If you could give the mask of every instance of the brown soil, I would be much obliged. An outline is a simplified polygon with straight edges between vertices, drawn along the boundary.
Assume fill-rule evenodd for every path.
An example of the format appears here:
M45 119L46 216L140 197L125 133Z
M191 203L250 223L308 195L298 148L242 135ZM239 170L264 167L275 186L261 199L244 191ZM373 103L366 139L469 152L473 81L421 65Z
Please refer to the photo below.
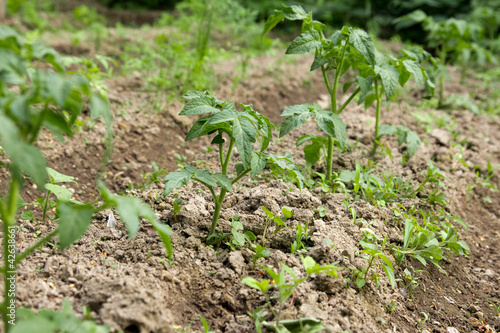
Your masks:
M288 228L265 238L272 255L258 263L278 269L283 262L302 275L300 257L289 252L297 224L308 222L315 230L307 253L320 263L338 262L343 271L338 278L316 276L300 285L284 312L284 318L315 317L336 332L416 332L425 312L430 318L420 327L428 332L493 332L500 329L500 319L489 302L500 303L499 284L500 261L499 240L500 194L476 183L476 169L485 174L487 160L494 166L500 165L500 125L497 117L476 116L465 110L451 110L447 113L456 121L460 134L455 138L445 129L436 129L427 134L411 114L417 109L418 100L409 95L383 113L383 122L405 125L417 132L424 142L414 157L405 165L400 165L404 147L399 147L395 138L387 138L383 143L392 150L392 158L382 154L377 158L377 170L389 172L416 183L432 158L447 177L445 193L450 200L449 208L467 223L469 231L456 227L471 249L470 259L453 255L441 263L447 275L433 266L423 267L420 263L411 261L403 267L395 267L396 278L403 278L403 268L428 271L422 274L412 298L401 284L393 290L381 270L381 287L370 282L361 290L344 280L350 276L348 266L362 267L364 261L359 255L363 228L368 228L396 243L401 239L401 226L394 222L393 205L378 207L361 200L349 203L366 222L353 223L351 214L343 204L345 194L324 194L318 189L300 191L288 183L270 178L247 182L227 196L221 215L220 228L229 232L231 219L238 214L245 228L261 238L266 214L259 208L264 205L276 214L283 205L291 206L295 216L287 221ZM169 265L159 237L144 224L136 239L127 239L124 224L118 223L117 231L106 227L107 211L98 215L85 236L63 254L47 244L19 266L18 306L59 309L64 298L69 298L78 314L83 305L88 305L97 321L126 332L171 332L176 328L186 328L197 314L204 316L216 332L254 332L254 326L247 312L264 305L264 299L258 292L241 284L241 279L246 276L265 278L261 271L252 269L250 249L242 248L232 251L224 247L215 250L204 245L214 207L209 193L192 184L176 192L184 205L176 221L172 216L173 196L161 197L163 184L129 192L151 204L162 221L172 225L175 264ZM181 101L172 102L159 113L149 111L147 105L154 95L141 91L142 75L137 73L127 78L118 77L107 83L114 113L115 147L104 177L106 184L117 192L142 183L143 173L152 171L151 161L171 172L178 168L175 153L187 156L188 160L214 162L213 157L202 149L210 143L208 138L185 143L184 138L193 119L177 116L182 107ZM319 73L308 73L309 58L283 62L281 55L252 60L247 75L231 95L235 64L223 63L216 68L221 83L216 92L218 98L249 104L276 123L283 108L293 104L326 100ZM103 153L104 126L86 119L81 131L62 144L44 133L38 141L51 166L60 172L76 177L75 198L92 201L96 194L96 175ZM336 159L336 171L355 168L356 162L367 165L374 129L374 109L366 111L352 104L342 115L347 127L350 144L358 146L353 151L344 153ZM295 139L304 133L318 133L315 124L309 123L284 138L273 140L269 150L273 152L291 151L297 163L303 163L303 152L295 147ZM43 234L55 227L50 223L42 225L20 220L19 244L23 247L35 241L33 234L38 229ZM488 90L472 79L466 86L459 85L457 75L452 73L453 82L448 83L448 93L475 91L487 94ZM457 157L460 152L454 144L463 139L467 141L463 158L468 168L459 163ZM414 200L403 200L401 204L408 208L415 204L424 209L432 209ZM25 199L33 200L39 193L29 186L25 192ZM323 205L327 214L321 218L312 211ZM392 300L398 304L394 312L388 313L385 308ZM6 188L6 174L0 176L0 187ZM191 324L195 331L202 330L200 321ZM428 109L436 117L446 111ZM490 181L498 186L499 178L495 175ZM325 237L337 246L332 247L324 242Z

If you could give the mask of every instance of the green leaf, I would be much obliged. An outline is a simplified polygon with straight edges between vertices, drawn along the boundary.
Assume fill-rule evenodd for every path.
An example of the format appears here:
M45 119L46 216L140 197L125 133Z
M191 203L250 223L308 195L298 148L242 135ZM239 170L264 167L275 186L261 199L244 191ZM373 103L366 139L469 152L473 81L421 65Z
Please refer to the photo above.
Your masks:
M275 10L274 14L269 17L266 22L264 28L262 35L262 37L263 37L268 34L270 30L276 26L279 23L284 20L284 16L282 11L276 10Z
M191 91L187 91L183 96L183 98L189 100L201 97L202 96L206 96L207 94L207 92L205 91L201 92L203 91L189 90Z
M408 130L406 135L406 139L407 147L406 155L410 158L415 154L418 149L419 145L421 144L421 140L418 135L414 132L410 130Z
M51 178L53 183L69 182L76 183L73 176L68 176L60 173L53 169L49 167L46 168L47 172Z
M158 233L166 249L168 258L171 260L173 259L173 248L171 240L172 231L170 227L167 225L159 222L155 220L149 220L153 227Z
M405 222L405 226L404 241L403 249L407 249L411 236L413 232L413 220L408 218L407 218Z
M300 54L307 53L322 47L322 44L320 40L320 36L318 32L312 30L308 30L297 37L291 43L286 51L286 54Z
M188 184L192 176L191 172L182 171L180 172L172 172L167 175L164 180L166 181L165 187L164 194L167 195L173 191L175 189L179 188Z
M252 153L252 143L256 141L256 131L248 119L244 118L235 119L233 125L233 138L235 139L237 148L241 158L244 167L246 168L251 161Z
M94 211L92 204L78 205L60 201L57 206L57 212L59 224L58 229L59 238L61 249L64 250L76 241L83 236L91 222Z
M319 111L322 109L321 108L318 104L314 103L306 103L304 104L294 105L286 108L283 112L282 111L281 117L286 117L292 115L297 115L307 113L314 111Z
M315 57L311 66L310 71L313 71L319 68L325 64L329 61L329 58L319 52L318 51L315 55Z
M215 179L218 185L228 192L232 192L232 185L231 180L225 175L220 174L222 173L217 173L213 174L213 176Z
M368 242L362 240L359 242L362 247L366 249L377 250L378 248L378 246L376 244Z
M216 114L209 118L208 124L217 124L219 123L232 121L237 117L237 113L235 111L226 109Z
M370 92L373 82L373 76L369 75L371 76L366 77L366 78L359 76L356 77L356 81L357 81L362 93L366 95L369 91Z
M113 117L107 100L104 96L95 93L90 96L90 105L91 115L93 119L94 119L98 118L102 116L107 124L108 124L112 123L112 119Z
M396 284L395 283L395 278L394 273L392 268L386 265L381 265L386 275L387 276L392 287L394 288Z
M322 146L321 144L317 142L313 142L312 144L306 145L303 149L305 157L306 162L310 165L313 165L317 163L321 157L321 150Z
M420 66L416 61L409 60L405 60L404 59L403 64L407 71L411 73L413 76L417 85L417 88L420 88L424 83L424 77L422 73L422 70Z
M194 179L203 183L207 185L208 186L213 188L217 186L217 182L213 175L207 170L201 170L188 166L185 171L191 172L193 175L193 179Z
M318 125L324 132L330 136L334 137L340 144L341 148L345 147L347 139L346 130L346 125L338 115L331 112L325 111L323 110L317 113L316 120Z
M72 193L66 188L62 186L57 185L47 183L49 184L45 184L45 189L49 190L51 192L56 196L58 200L63 201L68 201L71 199Z
M20 170L33 179L33 180L40 189L44 188L47 176L46 169L46 163L45 159L38 148L27 143L21 138L18 128L15 123L4 115L0 114L0 144L10 159L15 168Z
M282 11L284 16L287 20L302 20L308 18L308 15L302 7L298 5L290 5L292 6L283 5Z
M397 134L399 129L398 128L397 126L388 124L381 124L379 128L379 137L383 136L384 135L390 135Z
M392 66L384 64L383 66L375 65L375 73L379 75L383 85L387 101L389 101L396 91L399 84L399 73L396 68Z
M363 288L363 287L366 283L365 279L361 278L363 277L358 276L357 278L356 276L356 285L357 285L359 289Z
M354 48L360 52L368 62L371 66L375 64L375 47L371 38L364 30L354 29L350 30L349 43L355 47Z
M216 113L220 111L220 110L214 107L215 105L212 99L209 96L203 95L197 98L194 98L188 101L179 115L200 115L206 113Z
M287 117L283 122L280 128L280 132L279 136L280 138L287 134L294 129L299 127L304 124L307 120L309 118L315 114L312 112L306 112L308 113L297 114Z
M391 23L395 24L395 28L398 30L402 29L407 28L417 23L421 23L427 19L427 16L425 12L419 9L418 9L404 16L398 18L392 21L394 22Z
M259 282L259 281L251 277L244 277L241 282L246 285L252 288L259 290L263 293L265 294L269 289L269 280L265 279Z
M259 174L265 167L267 162L267 159L265 155L254 152L252 153L251 166L251 176L255 176Z

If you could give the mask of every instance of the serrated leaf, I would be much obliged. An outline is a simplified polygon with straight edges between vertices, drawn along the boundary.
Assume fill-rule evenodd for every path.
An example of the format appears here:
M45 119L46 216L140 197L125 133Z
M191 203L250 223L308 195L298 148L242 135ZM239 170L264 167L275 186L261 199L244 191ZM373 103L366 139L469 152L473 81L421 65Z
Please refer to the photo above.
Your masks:
M417 88L420 88L424 83L424 77L422 73L422 70L420 66L417 62L410 60L405 60L404 59L403 64L407 71L411 73L413 76L417 85Z
M419 145L421 144L421 140L418 135L414 132L410 130L408 130L406 138L407 148L406 155L410 158L415 154L418 149Z
M373 82L373 76L369 75L371 76L366 77L366 78L359 76L356 77L356 81L358 84L363 94L368 94L366 93L370 92Z
M308 15L302 7L298 5L290 5L292 6L283 5L282 11L284 16L287 20L302 20L308 18Z
M317 52L314 59L312 64L310 68L310 71L313 71L319 68L325 64L329 61L329 58L324 56L322 53L318 52Z
M232 192L232 184L230 179L225 175L223 175L219 173L212 174L215 179L218 185L228 192Z
M292 115L286 118L283 122L280 128L280 132L279 136L280 138L287 134L294 129L299 127L304 124L307 120L309 118L315 114L312 112L306 112L308 113L304 113Z
M322 44L318 32L312 30L308 30L300 35L294 39L287 49L285 54L300 54L307 53L322 47Z
M386 96L386 100L389 101L396 91L399 84L399 72L393 66L387 65L380 66L376 65L375 68L375 73L379 75L383 85L385 94Z
M267 158L263 154L259 154L255 152L252 153L251 166L251 175L254 176L258 175L265 167L267 162Z
M321 151L322 145L317 142L313 142L312 144L306 145L303 149L305 157L306 162L310 165L313 165L317 163L321 157Z
M398 132L398 127L394 125L390 124L381 124L379 128L379 133L378 131L379 137L380 137L384 135L390 135L397 134Z
M241 158L244 167L246 168L248 165L250 163L253 149L252 148L252 143L256 141L256 131L248 119L244 118L235 119L232 127L233 131L233 138L235 139L237 148Z
M193 173L193 179L197 180L197 181L201 182L207 186L212 187L212 188L217 186L217 183L213 175L207 170L202 170L194 168L193 169L195 170L188 170ZM189 167L186 167L187 172Z
M59 202L57 206L58 224L59 224L58 229L59 240L61 249L64 250L76 241L83 236L91 222L94 211L92 204L78 205L67 202Z
M349 42L355 49L361 53L370 65L375 65L375 47L371 38L364 30L354 29L350 31Z
M27 143L21 138L18 128L15 123L4 115L0 114L0 145L9 157L14 167L31 177L38 187L42 189L45 184L47 175L46 170L46 163L45 159L38 148Z
M208 124L217 124L223 122L227 122L232 121L237 117L237 113L235 111L226 109L214 115L209 118Z
M203 95L197 98L194 98L188 101L179 115L199 115L207 113L216 113L220 111L215 106L213 100L209 96Z
M180 172L170 172L164 179L166 183L165 186L164 194L167 195L173 191L175 189L179 188L188 184L192 176L191 172L182 171Z
M53 184L45 184L45 189L49 190L51 192L56 196L58 200L63 201L68 201L71 199L72 193L66 188L62 186Z
M321 110L321 106L320 106L316 103L307 103L303 104L300 104L287 107L283 112L282 111L281 117L286 117L291 115L295 115L312 112L313 111L319 111Z
M327 111L323 111L318 112L316 116L316 120L319 127L326 133L330 136L334 137L340 144L341 148L345 147L347 141L346 128L345 124L340 117L336 114Z
M207 95L207 92L205 91L201 91L189 90L191 91L187 91L183 96L183 98L188 100L201 97Z

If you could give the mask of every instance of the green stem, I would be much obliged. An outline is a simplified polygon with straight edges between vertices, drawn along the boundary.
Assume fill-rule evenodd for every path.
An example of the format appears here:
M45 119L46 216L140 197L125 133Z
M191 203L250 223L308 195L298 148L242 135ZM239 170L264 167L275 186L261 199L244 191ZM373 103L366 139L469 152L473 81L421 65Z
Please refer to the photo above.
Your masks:
M232 180L231 184L233 185L234 184L243 177L249 172L252 170L249 168L247 169L241 173L233 180Z
M213 198L214 196L215 208L212 223L208 237L209 237L215 233L215 231L224 199L227 192L225 189L222 189L217 199L217 197L213 191L212 192ZM227 170L228 166L232 153L233 148L235 143L235 139L231 138L229 145L224 162L221 165L221 172L223 175L227 175ZM220 153L221 163L223 159L223 154ZM220 146L220 151L222 151L222 146ZM240 174L240 179L243 175Z
M326 68L325 70L324 64L321 68L323 76L324 81L328 91L331 96L333 94L331 85L330 85L326 72Z
M208 237L209 237L215 233L216 225L217 227L218 220L224 199L227 192L226 190L222 189L221 190L218 200L215 201L215 209L212 222L211 228Z
M15 251L16 241L14 238L14 243L8 242L10 241L9 236L12 232L11 229L15 228L16 224L15 217L16 217L19 186L20 185L16 177L14 175L11 180L7 205L6 207L2 205L1 217L3 221L3 243L4 247L3 251L4 263L4 271L3 275L4 281L4 300L0 307L0 311L2 315L4 323L4 332L8 333L13 325L11 324L13 319L7 316L11 310L9 307L13 305L15 313L16 291L16 278L17 263L15 259ZM14 246L14 258L10 255L12 251L12 246Z
M371 256L368 266L365 272L365 274L363 278L366 282L367 275L375 257L373 256Z
M337 112L335 113L340 114L352 100L361 90L361 89L359 86L351 95L342 105L337 111Z
M330 94L331 98L331 112L337 115L337 90L339 79L342 69L344 63L345 55L348 44L346 43L342 51L340 66L337 66L335 75L335 79L333 89L329 89ZM325 179L327 183L331 181L332 176L333 158L334 138L328 135L327 165L326 175ZM326 72L322 66L325 82L329 87L328 79L326 76Z
M44 222L46 217L46 213L48 208L47 206L48 206L50 192L51 191L47 190L46 195L42 209L43 209L42 219L42 223Z
M442 67L439 80L440 89L439 98L439 103L438 107L441 108L444 106L444 73L446 70L446 58L447 54L445 44L444 42L440 54L440 60Z
M378 79L375 79L375 89L377 98L376 115L375 131L374 144L372 152L372 155L375 155L377 147L377 141L379 138L379 127L381 108L382 101L381 98L381 91L379 91Z

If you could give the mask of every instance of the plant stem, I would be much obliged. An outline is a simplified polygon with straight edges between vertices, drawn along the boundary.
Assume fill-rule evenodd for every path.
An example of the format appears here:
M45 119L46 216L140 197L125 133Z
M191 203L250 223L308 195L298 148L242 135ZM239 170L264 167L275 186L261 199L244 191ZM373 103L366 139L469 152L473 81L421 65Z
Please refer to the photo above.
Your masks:
M336 113L339 114L345 109L345 108L352 100L361 90L361 89L359 86L344 103L340 108L339 107Z
M382 95L380 90L379 92L378 82L378 79L375 79L375 88L377 100L376 113L375 133L373 150L372 151L372 155L375 155L377 147L377 142L379 138L379 128L380 114L382 101L381 99Z
M442 67L439 80L440 89L439 98L438 108L440 108L444 107L444 73L446 70L446 58L447 54L445 45L446 41L442 46L441 52L439 52L440 56L440 60Z
M43 210L42 219L42 224L45 221L47 209L48 209L47 207L48 205L50 192L51 191L47 190L46 195L43 205L42 210Z
M218 199L214 192L212 194L214 198L215 205L215 209L213 217L212 223L208 237L209 237L215 233L216 225L217 227L218 220L224 199L227 192L225 189L221 189ZM231 138L227 153L226 152L226 157L224 161L221 165L221 172L223 175L227 175L227 169L232 153L233 148L235 143L235 139ZM224 155L220 153L221 163ZM244 175L240 174L240 178ZM219 146L222 148L222 145ZM222 149L219 150L222 151Z
M332 89L329 83L324 66L322 68L323 76L331 97L331 112L337 115L337 90L339 79L342 69L344 63L345 55L348 44L346 43L344 47L343 47L340 65L336 67L335 78L333 88ZM328 135L327 165L326 175L325 179L327 183L331 181L332 175L333 158L334 138Z
M365 274L363 278L366 282L367 275L375 257L372 255L370 259L369 263L365 272Z
M16 260L9 260L12 245L16 246L17 240L14 239L14 244L11 243L9 237L12 231L10 229L16 226L16 222L15 219L17 211L17 203L18 199L19 183L16 177L12 175L7 205L2 207L1 216L3 223L3 243L4 247L3 251L4 263L4 270L3 275L4 281L4 300L0 307L0 311L2 315L4 323L4 332L8 333L13 325L10 324L7 316L9 311L8 307L13 304L15 312L16 290L16 278L17 264Z

